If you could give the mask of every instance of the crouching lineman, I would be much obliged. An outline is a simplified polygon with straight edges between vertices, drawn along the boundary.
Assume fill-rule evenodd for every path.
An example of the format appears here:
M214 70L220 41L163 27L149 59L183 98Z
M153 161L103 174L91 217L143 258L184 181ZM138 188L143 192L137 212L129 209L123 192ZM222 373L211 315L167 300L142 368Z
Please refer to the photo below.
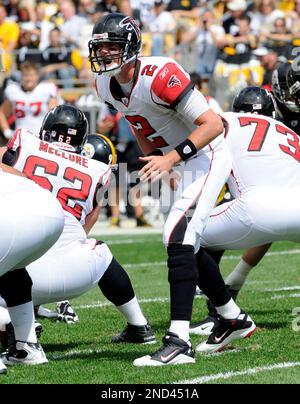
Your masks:
M42 257L27 268L33 281L33 297L34 305L38 305L73 298L82 294L98 284L104 296L116 306L126 319L128 324L125 330L113 338L113 342L155 343L155 337L140 308L127 273L112 255L106 244L96 240L88 239L84 228L88 231L96 220L100 209L99 203L108 185L111 174L111 166L115 164L116 158L114 147L108 139L99 136L97 145L85 145L85 150L94 148L99 156L101 150L103 160L90 159L80 154L86 139L88 126L86 118L81 111L71 105L63 105L55 108L46 115L38 138L21 129L16 131L3 156L3 160L17 168L56 196L63 208L65 216L65 224L63 232L57 243Z
M242 113L226 113L222 115L226 122L227 130L226 138L233 157L233 168L231 176L228 182L229 188L235 199L215 208L211 214L201 240L203 246L212 250L241 249L262 246L268 247L269 243L285 240L300 242L300 208L293 202L300 197L300 178L299 155L300 145L298 135L284 124L272 118L276 106L269 108L272 98L268 91L253 87L242 92L236 100L245 107L239 109ZM215 343L212 338L213 332L207 342L198 346L197 350L202 352L214 349ZM249 97L252 92L252 109L250 109ZM226 281L232 285L230 279ZM249 109L245 108L247 103Z
M37 342L34 325L34 316L31 293L32 280L24 267L45 253L57 240L63 230L64 222L64 216L60 205L50 193L44 190L12 168L0 163L0 221L1 225L0 248L0 293L6 302L9 314L15 330L15 344L12 350L0 356L0 373L6 373L6 365L23 364L32 365L46 363L47 360L42 348Z

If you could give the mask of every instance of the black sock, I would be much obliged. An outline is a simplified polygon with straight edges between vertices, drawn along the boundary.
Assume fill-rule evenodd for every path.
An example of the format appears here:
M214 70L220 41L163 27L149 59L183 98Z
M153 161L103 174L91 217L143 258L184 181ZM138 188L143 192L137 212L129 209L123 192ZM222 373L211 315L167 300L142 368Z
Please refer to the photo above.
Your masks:
M190 321L192 312L193 303L197 280L197 272L195 255L193 246L183 245L170 245L168 248L168 259L170 291L171 320L179 320Z
M134 298L135 294L129 277L123 267L119 264L115 258L113 258L111 263L98 283L100 289L106 298L115 305L118 306L122 305L128 302Z
M31 290L32 286L32 281L26 269L22 268L23 269L17 269L6 273L0 277L0 294L5 301L8 307L12 307L27 303L32 300Z
M227 289L217 264L211 256L207 254L205 250L201 248L199 252L196 254L198 273L199 273L198 280L198 285L203 292L210 300L215 306L221 306L229 302L231 297Z
M225 251L226 250L219 250L215 251L213 250L205 249L206 253L219 265L222 257L224 255Z

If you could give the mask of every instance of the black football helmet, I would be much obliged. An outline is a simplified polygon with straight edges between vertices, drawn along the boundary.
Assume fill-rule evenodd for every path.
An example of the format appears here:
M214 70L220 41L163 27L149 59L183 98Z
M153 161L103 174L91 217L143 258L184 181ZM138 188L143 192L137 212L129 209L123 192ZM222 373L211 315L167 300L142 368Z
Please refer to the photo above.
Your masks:
M136 21L132 17L119 13L109 13L100 19L94 26L92 34L92 38L89 42L89 60L91 64L91 70L96 73L101 74L103 73L112 76L118 73L123 65L136 59L140 53L141 47L141 34L140 29ZM121 48L120 52L101 56L100 51L102 43L110 43L119 44Z
M274 70L272 76L272 90L279 109L281 112L281 109L285 110L285 108L291 112L295 113L299 113L299 108L296 104L295 101L291 95L287 83L287 73L291 66L291 62L286 62L280 64L277 69Z
M39 135L40 139L51 143L55 143L60 148L71 152L80 153L88 131L88 122L86 117L82 111L72 105L64 104L65 105L60 105L50 110L44 118Z
M105 136L101 134L89 134L87 137L82 150L82 155L88 158L91 158L111 166L114 170L117 165L117 155L116 150L113 144L110 139Z
M236 96L233 102L232 110L235 112L248 112L268 116L275 118L276 110L276 105L273 97L271 93L265 89L259 87L253 86L249 86L240 91Z
M286 74L287 85L289 93L297 105L300 106L300 70L297 70L296 67L291 64Z

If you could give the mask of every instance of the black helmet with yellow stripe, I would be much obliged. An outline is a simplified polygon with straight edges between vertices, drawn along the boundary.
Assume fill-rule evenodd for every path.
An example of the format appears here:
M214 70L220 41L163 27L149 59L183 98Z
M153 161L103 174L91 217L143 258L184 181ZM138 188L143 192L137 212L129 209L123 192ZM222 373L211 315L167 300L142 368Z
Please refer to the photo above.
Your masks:
M89 134L86 139L84 144L82 153L85 157L94 159L105 164L110 165L114 170L117 166L117 157L116 150L113 144L110 139L105 136L101 134Z

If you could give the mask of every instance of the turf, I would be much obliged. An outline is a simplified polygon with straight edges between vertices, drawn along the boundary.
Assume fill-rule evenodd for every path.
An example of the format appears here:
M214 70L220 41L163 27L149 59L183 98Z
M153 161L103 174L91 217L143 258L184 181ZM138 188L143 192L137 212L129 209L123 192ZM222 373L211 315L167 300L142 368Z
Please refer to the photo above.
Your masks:
M296 318L296 307L300 318L300 253L296 244L284 242L273 245L271 251L273 255L264 258L262 262L250 275L238 301L239 305L250 313L259 328L251 338L235 343L220 354L209 356L197 355L196 364L158 368L135 368L132 364L133 359L148 353L160 346L160 341L168 325L169 313L166 255L159 235L125 236L106 237L114 254L127 270L131 278L145 314L155 331L158 342L154 345L115 345L110 343L111 336L124 328L125 324L119 313L113 306L109 305L98 289L93 289L87 294L73 300L72 304L81 319L76 325L58 324L49 320L42 320L44 331L41 341L50 363L43 366L10 368L8 374L0 376L0 384L49 383L138 384L168 384L186 381L216 383L300 383L300 330L300 319ZM241 251L226 253L221 265L223 274L227 274L238 261ZM202 319L206 313L203 298L195 298L193 321ZM192 342L195 347L203 338L192 336ZM287 287L295 287L291 290L279 290ZM273 369L274 364L280 367Z

